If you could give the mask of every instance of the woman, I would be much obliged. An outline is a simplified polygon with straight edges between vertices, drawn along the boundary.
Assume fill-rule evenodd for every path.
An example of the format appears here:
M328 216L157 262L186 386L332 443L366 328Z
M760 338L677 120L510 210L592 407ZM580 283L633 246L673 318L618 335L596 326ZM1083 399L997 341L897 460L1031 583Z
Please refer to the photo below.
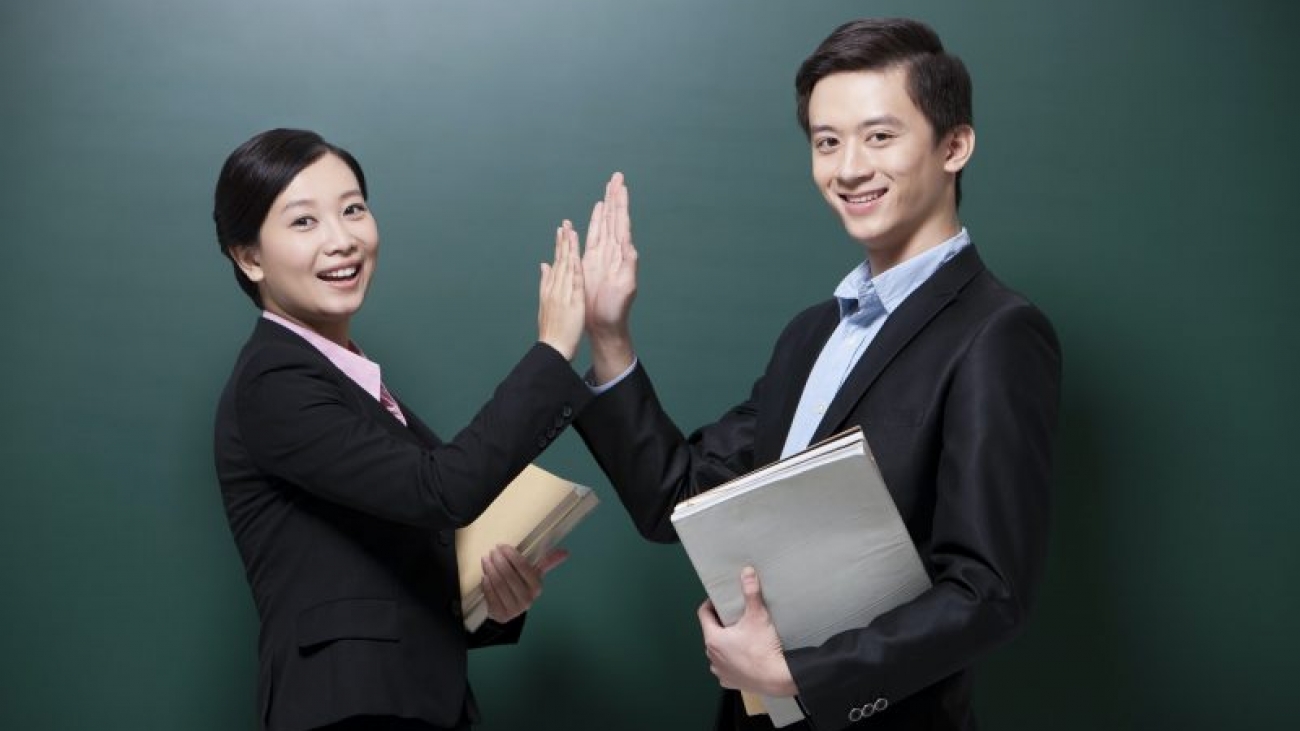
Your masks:
M276 129L255 136L229 155L217 181L214 204L217 238L244 291L262 311L221 396L215 424L215 458L224 504L260 617L259 710L265 729L292 731L312 728L465 729L478 715L466 678L466 648L517 640L525 612L540 591L541 575L563 556L552 554L535 567L506 546L483 560L490 621L472 635L465 631L460 613L454 530L474 520L503 488L567 426L592 396L570 364L583 330L584 301L576 235L567 221L557 232L554 264L542 264L538 338L467 427L446 443L439 439L381 383L380 370L350 339L350 321L363 302L377 263L379 233L368 208L365 176L353 156L309 131Z

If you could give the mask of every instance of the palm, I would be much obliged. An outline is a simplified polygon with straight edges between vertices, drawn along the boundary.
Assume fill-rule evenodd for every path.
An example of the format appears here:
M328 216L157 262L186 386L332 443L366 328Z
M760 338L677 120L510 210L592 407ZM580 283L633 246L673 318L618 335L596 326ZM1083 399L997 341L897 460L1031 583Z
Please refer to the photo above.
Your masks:
M616 173L607 185L604 200L595 205L588 229L586 245L582 260L583 276L586 286L586 313L588 329L603 330L625 327L627 318L637 288L636 269L637 254L632 242L627 190L621 174Z

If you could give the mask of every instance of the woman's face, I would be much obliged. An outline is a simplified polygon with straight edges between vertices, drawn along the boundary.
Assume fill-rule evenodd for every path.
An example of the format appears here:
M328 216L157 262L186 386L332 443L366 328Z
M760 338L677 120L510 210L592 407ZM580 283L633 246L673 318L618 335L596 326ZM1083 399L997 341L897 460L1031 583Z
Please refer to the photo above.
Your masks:
M361 308L377 259L379 239L376 225L353 172L341 158L328 154L302 170L274 201L261 228L257 245L243 249L237 259L246 276L258 285L265 309L309 328L346 347L350 317Z

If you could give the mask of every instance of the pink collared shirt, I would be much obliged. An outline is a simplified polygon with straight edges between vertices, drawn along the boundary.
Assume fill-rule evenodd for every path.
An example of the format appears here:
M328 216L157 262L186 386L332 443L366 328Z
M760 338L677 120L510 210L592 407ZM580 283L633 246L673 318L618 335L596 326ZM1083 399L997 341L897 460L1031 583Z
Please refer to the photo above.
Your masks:
M285 327L303 338L325 356L350 379L378 401L404 425L408 424L398 404L382 383L380 366L364 356L354 342L349 342L351 349L343 347L311 330L269 311L263 311L263 317Z

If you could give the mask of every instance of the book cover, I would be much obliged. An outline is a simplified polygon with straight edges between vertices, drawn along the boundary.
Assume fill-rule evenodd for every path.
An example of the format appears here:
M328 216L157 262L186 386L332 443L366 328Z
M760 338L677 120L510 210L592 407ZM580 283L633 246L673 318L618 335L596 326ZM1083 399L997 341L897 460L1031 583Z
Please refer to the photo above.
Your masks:
M929 578L859 429L854 429L681 503L671 516L675 529L724 626L732 624L743 615L744 601L739 578L744 565L758 570L766 603L785 649L815 646L843 630L867 626L874 617L919 595L930 586ZM804 718L794 698L760 698L774 725L781 727Z

